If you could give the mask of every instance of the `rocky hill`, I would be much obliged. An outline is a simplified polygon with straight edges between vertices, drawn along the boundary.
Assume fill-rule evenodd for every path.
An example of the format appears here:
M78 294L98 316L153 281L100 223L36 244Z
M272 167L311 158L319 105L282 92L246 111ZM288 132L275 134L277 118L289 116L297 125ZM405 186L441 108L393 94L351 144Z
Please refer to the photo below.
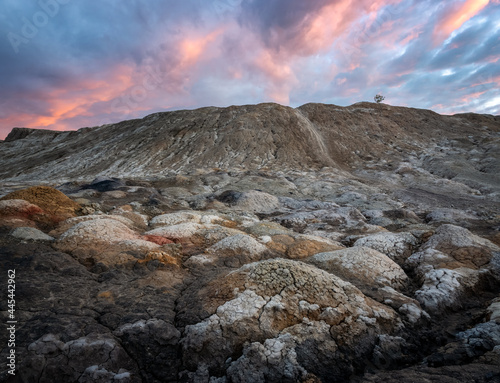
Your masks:
M244 382L470 382L500 382L500 117L474 114L443 116L430 111L361 102L346 108L330 105L308 104L296 109L270 104L159 113L145 118L71 132L15 129L0 146L0 285L15 285L15 304L8 305L5 296L0 302L3 324L11 314L15 320L15 359L11 358L11 332L0 331L1 366L0 382L116 382L127 383L200 382L221 383Z
M295 109L274 104L265 104L223 108L206 108L189 111L179 111L153 114L142 119L70 132L58 132L15 128L0 146L0 179L33 180L45 180L102 176L131 177L159 176L176 172L185 172L199 168L284 169L319 169L323 167L337 167L343 169L362 166L368 161L376 165L395 165L410 155L417 156L437 146L442 140L456 141L456 145L479 149L479 163L473 165L479 170L496 175L498 168L490 169L487 158L499 153L486 153L493 147L497 147L500 128L500 117L476 115L442 116L430 111L368 103L360 103L345 108L332 105L308 104Z

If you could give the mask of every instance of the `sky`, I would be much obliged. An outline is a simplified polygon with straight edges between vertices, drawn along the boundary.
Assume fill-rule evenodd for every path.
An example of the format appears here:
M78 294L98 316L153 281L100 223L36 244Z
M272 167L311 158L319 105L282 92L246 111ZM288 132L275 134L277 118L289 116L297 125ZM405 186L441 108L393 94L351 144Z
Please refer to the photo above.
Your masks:
M500 115L500 0L174 0L2 0L0 4L0 140L14 127L71 130L137 118L159 111L274 102L295 107L311 102L327 103L345 106L362 101L373 101L375 94L384 94L386 104L430 109L443 114L470 112Z

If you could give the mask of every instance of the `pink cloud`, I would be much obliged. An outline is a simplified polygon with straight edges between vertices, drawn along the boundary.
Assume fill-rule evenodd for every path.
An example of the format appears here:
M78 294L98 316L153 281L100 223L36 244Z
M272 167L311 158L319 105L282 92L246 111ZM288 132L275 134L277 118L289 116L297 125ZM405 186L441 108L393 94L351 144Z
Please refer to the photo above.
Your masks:
M436 45L448 38L451 33L458 29L466 22L476 15L489 4L490 0L466 0L464 3L462 0L461 4L454 3L450 9L447 9L447 12L437 24L434 30L434 41Z

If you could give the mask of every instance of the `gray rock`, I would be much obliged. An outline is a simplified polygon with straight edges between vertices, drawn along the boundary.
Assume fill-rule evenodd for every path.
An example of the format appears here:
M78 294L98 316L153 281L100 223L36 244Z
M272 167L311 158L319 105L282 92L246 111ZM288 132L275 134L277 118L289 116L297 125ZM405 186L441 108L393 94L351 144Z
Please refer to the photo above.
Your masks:
M15 229L10 235L14 237L26 241L54 241L54 238L50 236L35 228L29 227L20 227Z
M475 221L478 217L477 216L458 209L442 208L443 209L438 209L431 212L426 216L426 220L432 224L441 223L458 224L462 223L466 223L471 220Z
M355 241L354 246L363 246L372 248L386 255L396 262L400 265L403 265L406 260L412 253L419 243L419 241L410 233L399 233L381 232L361 238Z

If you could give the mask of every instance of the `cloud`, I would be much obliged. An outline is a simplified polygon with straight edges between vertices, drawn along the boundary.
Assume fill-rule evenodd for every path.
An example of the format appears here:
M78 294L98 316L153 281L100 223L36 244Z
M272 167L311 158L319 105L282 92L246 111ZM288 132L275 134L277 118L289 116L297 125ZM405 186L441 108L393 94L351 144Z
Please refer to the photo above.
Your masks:
M489 0L468 0L464 1L451 2L443 9L442 14L434 29L434 40L436 44L440 43L455 31L459 29L462 25L475 16L489 4Z
M498 113L500 107L492 101L498 88L500 45L500 1L491 1L371 0L224 0L179 2L172 0L78 2L69 0L40 26L35 34L14 49L8 37L11 32L23 36L23 25L44 9L38 2L4 0L0 5L0 52L2 63L0 97L0 139L14 126L59 129L72 129L140 117L156 111L212 105L221 106L272 101L296 106L309 102L321 102L345 105L362 100L372 100L375 93L383 93L389 103L429 108L448 113L465 109ZM54 4L57 0L42 0L43 4Z

